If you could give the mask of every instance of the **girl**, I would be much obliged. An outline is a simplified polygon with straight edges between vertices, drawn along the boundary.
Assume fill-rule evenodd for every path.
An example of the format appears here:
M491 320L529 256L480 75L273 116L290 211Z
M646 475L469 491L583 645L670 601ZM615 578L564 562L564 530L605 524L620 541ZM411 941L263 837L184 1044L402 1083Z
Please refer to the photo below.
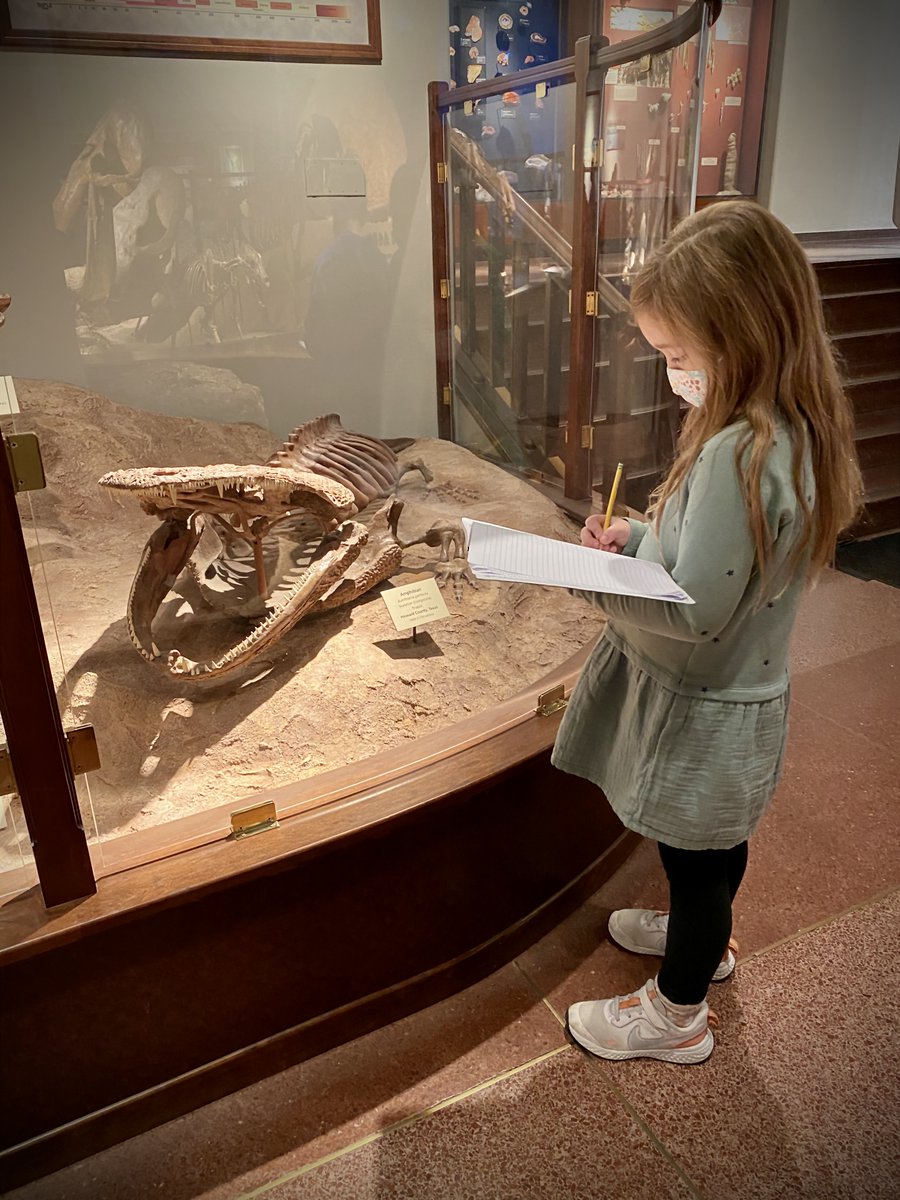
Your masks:
M714 1049L706 1000L708 985L732 972L732 904L747 863L747 842L772 796L783 762L789 692L788 645L802 588L830 558L837 536L858 511L861 488L853 447L852 419L826 335L815 277L798 241L775 217L751 202L717 203L686 219L646 265L632 287L633 314L645 339L665 356L671 388L692 406L682 428L672 470L653 495L652 524L616 518L604 532L602 516L589 516L581 535L584 545L662 563L696 603L689 605L586 592L610 620L571 697L554 749L554 765L597 783L626 827L657 840L671 895L668 914L632 909L611 914L611 938L628 950L664 958L658 976L632 995L573 1004L567 1013L569 1031L584 1048L607 1059L648 1057L686 1064L705 1060Z

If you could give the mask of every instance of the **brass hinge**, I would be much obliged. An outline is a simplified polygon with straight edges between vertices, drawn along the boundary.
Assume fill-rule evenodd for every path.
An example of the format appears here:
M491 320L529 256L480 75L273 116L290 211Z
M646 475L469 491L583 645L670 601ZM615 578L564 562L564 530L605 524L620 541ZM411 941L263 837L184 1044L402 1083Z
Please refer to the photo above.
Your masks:
M447 180L447 166L446 162L438 162L436 167L437 175L437 182L440 186L446 184Z
M545 717L550 716L563 709L567 703L565 696L565 684L560 684L538 695L537 715Z
M21 433L2 438L14 486L16 492L31 491L43 489L46 484L39 443L36 433Z
M64 731L70 764L74 775L84 774L97 769L101 766L94 728L90 725L83 725ZM18 793L11 757L6 743L0 745L0 796Z
M439 285L440 298L443 300L449 299L450 293L450 288L449 279L444 278L440 280Z
M442 398L444 406L452 406L452 389L450 385L444 385L442 391Z
M602 166L604 158L604 143L603 139L596 139L593 144L592 151L592 167L596 169Z
M585 293L585 313L589 316L597 316L598 294L595 290Z
M594 430L592 425L584 425L581 430L581 449L593 450Z
M232 839L239 840L278 827L275 804L271 800L246 807L231 813Z

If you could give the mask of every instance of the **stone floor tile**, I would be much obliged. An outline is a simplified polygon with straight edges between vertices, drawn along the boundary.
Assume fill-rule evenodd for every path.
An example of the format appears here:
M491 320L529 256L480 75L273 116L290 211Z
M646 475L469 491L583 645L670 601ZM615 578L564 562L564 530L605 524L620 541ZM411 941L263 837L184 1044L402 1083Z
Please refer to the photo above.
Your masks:
M623 993L640 986L656 969L659 960L627 953L610 942L607 932L609 914L618 907L665 907L667 893L665 877L654 842L642 840L623 866L575 913L516 959L517 964L539 992L546 998L560 1017L573 1001Z
M622 1106L595 1071L574 1049L569 1049L405 1128L386 1132L381 1138L299 1177L290 1179L266 1192L266 1200L433 1200L612 1200L688 1200L695 1195Z
M896 932L900 918L900 891L764 954L745 965L714 1005L721 1021L714 1055L701 1066L685 1068L646 1061L596 1065L611 1077L704 1195L720 1200L889 1200L897 1196L900 1162L897 1116L900 1111L900 1075L895 1068L900 1048L900 963L896 951Z
M864 581L838 571L824 571L816 587L806 592L802 598L791 647L791 661L794 674L832 664L868 651L900 641L900 591L877 581Z
M797 700L791 706L791 727L785 771L774 800L750 844L749 868L735 906L735 933L744 956L828 918L900 884L900 856L895 849L900 842L900 749L894 754L833 724Z
M564 1044L561 1027L512 964L454 997L263 1081L10 1194L9 1200L143 1200L158 1194L168 1200L230 1200L299 1165L314 1160Z
M880 746L897 749L900 744L900 641L796 676L792 685L792 697L832 722Z

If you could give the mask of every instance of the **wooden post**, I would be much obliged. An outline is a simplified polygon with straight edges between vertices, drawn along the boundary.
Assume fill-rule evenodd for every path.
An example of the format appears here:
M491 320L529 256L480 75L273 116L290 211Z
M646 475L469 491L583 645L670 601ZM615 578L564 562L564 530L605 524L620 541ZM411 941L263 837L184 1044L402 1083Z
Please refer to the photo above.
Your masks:
M577 40L575 57L576 91L575 129L577 141L574 148L573 252L568 411L568 433L566 461L565 496L574 499L586 499L591 493L591 455L588 447L582 447L581 430L591 424L595 350L594 346L596 317L587 313L586 295L596 290L599 258L598 233L601 169L594 164L602 133L600 126L603 80L590 81L592 51L607 41L587 36Z
M48 908L94 894L96 888L85 835L81 822L74 781L57 703L15 497L15 490L4 447L0 449L0 574L4 589L2 629L0 633L0 713L33 850L44 901Z
M428 87L429 145L430 153L432 237L436 371L437 423L439 436L449 440L453 437L453 406L445 402L446 397L452 397L451 335L451 312L450 293L452 289L448 255L447 182L441 182L447 170L447 150L444 132L443 114L438 102L440 97L449 90L446 82L431 82ZM442 280L446 294L442 295Z

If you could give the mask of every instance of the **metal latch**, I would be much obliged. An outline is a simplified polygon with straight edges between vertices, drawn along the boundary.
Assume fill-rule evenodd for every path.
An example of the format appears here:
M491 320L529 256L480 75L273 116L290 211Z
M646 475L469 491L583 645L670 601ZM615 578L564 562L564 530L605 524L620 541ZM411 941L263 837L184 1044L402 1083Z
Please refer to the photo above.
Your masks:
M232 838L239 840L278 827L275 804L271 801L265 801L236 811L231 814Z
M101 764L94 729L90 724L75 727L64 732L70 764L74 775L84 774L99 769ZM18 793L11 757L6 743L0 745L0 796Z
M565 695L565 684L560 684L538 695L537 715L544 717L550 716L562 710L568 704Z
M21 433L2 438L8 462L15 492L42 490L46 485L45 477L37 435L33 433Z

